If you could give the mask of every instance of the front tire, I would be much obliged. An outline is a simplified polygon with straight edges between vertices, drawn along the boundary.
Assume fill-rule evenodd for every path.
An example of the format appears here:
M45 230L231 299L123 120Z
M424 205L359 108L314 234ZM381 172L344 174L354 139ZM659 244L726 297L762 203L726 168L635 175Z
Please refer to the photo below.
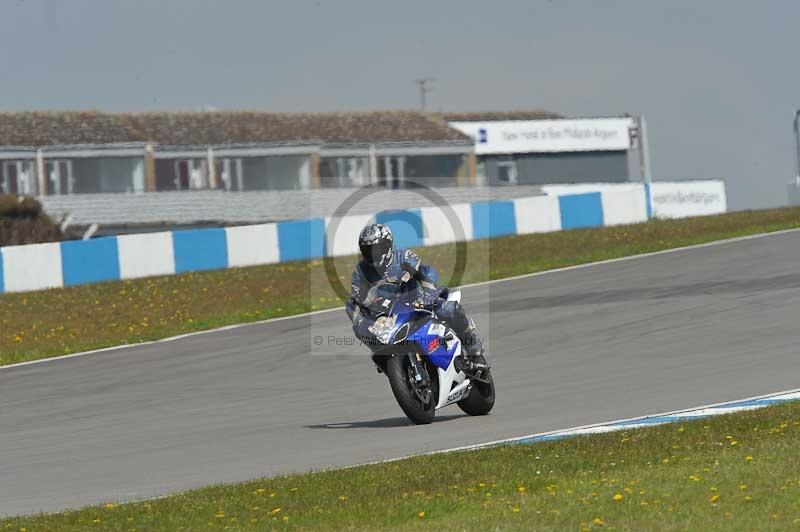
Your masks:
M436 396L433 382L427 394L427 401L420 397L414 381L411 376L414 372L407 355L396 355L389 358L386 365L386 373L394 395L399 405L408 418L415 424L428 424L432 422L435 416Z
M495 401L495 388L491 374L489 372L487 382L473 380L473 386L468 396L457 403L461 410L467 414L473 416L479 416L488 414L493 408Z

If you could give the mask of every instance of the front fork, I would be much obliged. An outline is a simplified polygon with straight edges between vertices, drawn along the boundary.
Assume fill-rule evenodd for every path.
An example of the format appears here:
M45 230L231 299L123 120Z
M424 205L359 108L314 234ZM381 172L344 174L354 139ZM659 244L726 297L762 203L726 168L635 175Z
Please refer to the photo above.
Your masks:
M417 384L430 385L430 381L426 371L425 372L423 359L419 353L416 352L408 354L411 366L413 369L413 376Z

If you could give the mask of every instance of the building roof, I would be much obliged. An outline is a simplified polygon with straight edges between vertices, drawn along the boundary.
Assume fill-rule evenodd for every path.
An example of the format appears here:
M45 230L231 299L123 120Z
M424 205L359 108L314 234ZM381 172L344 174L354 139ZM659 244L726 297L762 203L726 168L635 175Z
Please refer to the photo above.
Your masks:
M347 144L414 142L412 143L471 143L469 137L447 126L445 122L429 114L411 111L393 111L326 113L272 113L256 111L237 111L138 113L127 114L90 111L71 111L67 112L34 112L0 113L0 146L98 145L143 142L174 146L223 145L286 142L311 142Z
M450 112L438 113L439 117L448 122L455 122L462 121L466 122L485 121L533 120L565 118L562 115L552 112L544 110L519 110L515 111L495 111L473 112Z

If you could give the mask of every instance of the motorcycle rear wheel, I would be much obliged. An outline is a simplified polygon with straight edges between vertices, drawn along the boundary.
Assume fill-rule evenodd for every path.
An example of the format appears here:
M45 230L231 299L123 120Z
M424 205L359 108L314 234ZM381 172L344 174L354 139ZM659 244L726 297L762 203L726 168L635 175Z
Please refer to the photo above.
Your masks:
M473 386L468 396L457 403L461 410L469 415L474 416L487 415L492 409L495 402L495 387L491 373L489 371L487 382L482 382L477 380L473 380Z
M386 365L386 372L393 393L399 405L408 418L415 424L428 424L433 421L435 414L436 399L435 386L431 383L431 388L427 394L427 401L423 401L419 396L416 384L411 377L413 371L408 356L402 355L396 355L389 358Z

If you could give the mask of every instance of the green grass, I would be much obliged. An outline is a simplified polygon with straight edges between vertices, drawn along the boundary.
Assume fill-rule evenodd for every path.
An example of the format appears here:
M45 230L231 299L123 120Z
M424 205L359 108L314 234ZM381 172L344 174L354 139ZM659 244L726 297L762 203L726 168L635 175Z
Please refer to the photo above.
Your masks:
M800 403L795 402L756 410L676 424L525 445L507 445L487 449L416 457L382 464L204 488L156 500L119 505L112 503L64 513L13 518L0 522L0 530L108 531L289 530L345 529L352 530L412 529L454 530L800 530Z
M247 322L340 306L342 302L327 282L321 260L106 283L26 293L0 295L0 365L4 365L115 345L135 343L237 323ZM745 235L800 227L800 208L731 213L717 216L665 221L658 220L635 225L508 237L467 243L467 269L461 283L477 282ZM453 267L456 245L444 245L418 249L422 259L439 267L446 282ZM340 281L347 287L354 257L336 259Z

